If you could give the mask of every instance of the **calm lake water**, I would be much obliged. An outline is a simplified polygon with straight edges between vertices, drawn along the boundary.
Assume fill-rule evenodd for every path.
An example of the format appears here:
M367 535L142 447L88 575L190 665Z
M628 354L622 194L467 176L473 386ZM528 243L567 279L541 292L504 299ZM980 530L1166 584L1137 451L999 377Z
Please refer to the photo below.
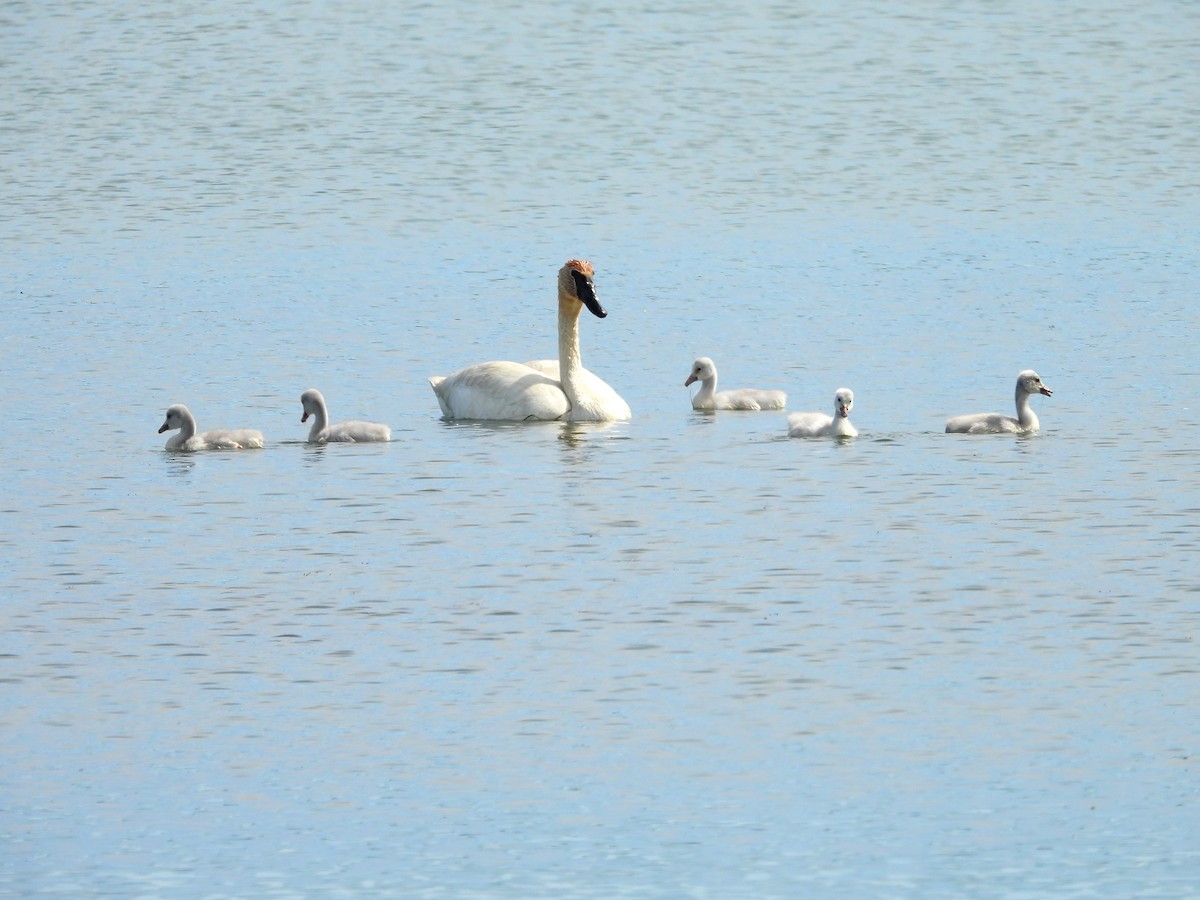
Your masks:
M1200 659L1200 311L1200 7L1186 2L918 3L466 4L88 3L50 0L0 9L3 315L0 535L0 897L1200 898ZM426 379L476 361L554 355L554 272L570 256L591 258L608 318L583 321L583 359L631 403L634 420L612 426L444 423ZM855 441L788 440L784 413L693 413L683 381L696 355L713 356L725 387L785 388L791 410L830 410L836 387L855 390ZM1030 437L943 435L947 415L1011 408L1015 374L1034 367L1055 393L1035 400L1043 431ZM260 427L266 450L169 455L156 430L173 402L187 402L203 427ZM310 386L323 390L334 416L389 422L391 444L308 447L298 398Z

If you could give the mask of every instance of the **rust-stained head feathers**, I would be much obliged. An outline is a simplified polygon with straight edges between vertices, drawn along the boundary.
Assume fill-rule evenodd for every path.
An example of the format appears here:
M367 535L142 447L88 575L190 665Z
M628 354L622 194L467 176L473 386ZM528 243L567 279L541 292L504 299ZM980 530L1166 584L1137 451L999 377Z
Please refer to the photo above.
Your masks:
M559 287L561 296L577 299L594 315L600 318L606 317L607 313L597 299L593 278L594 272L593 266L585 259L569 259L559 273Z

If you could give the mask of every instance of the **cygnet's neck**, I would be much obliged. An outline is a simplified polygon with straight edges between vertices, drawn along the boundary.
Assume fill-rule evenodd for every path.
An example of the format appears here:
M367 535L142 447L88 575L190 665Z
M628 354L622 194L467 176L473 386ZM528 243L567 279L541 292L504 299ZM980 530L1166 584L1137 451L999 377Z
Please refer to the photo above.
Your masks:
M327 409L324 403L319 402L314 404L316 409L311 412L314 421L310 429L309 436L309 441L315 441L320 433L325 430L328 424L328 418Z
M1040 423L1030 404L1030 393L1025 390L1022 385L1018 384L1015 390L1015 400L1018 422L1021 428L1027 431L1039 429Z
M713 401L716 393L717 383L717 376L715 373L711 376L701 380L701 388L693 398L693 404L707 405Z
M836 410L833 419L832 431L834 436L845 437L857 436L857 431L851 423L848 416L841 416Z
M181 420L181 425L178 433L178 437L181 442L189 439L195 435L197 431L197 424L193 415L189 412L185 412L180 416Z

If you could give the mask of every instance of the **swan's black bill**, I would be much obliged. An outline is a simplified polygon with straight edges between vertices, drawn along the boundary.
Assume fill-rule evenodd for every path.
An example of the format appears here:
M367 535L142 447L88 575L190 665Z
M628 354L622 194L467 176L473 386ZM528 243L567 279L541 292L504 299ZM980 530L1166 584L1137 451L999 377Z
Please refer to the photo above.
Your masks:
M592 314L600 318L605 318L608 314L596 298L593 279L577 271L572 270L578 296Z

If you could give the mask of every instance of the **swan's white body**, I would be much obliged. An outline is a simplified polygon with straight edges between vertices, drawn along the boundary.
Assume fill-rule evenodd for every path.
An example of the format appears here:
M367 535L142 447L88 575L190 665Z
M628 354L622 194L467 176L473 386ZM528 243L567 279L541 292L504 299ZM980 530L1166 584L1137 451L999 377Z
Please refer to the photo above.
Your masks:
M323 395L316 389L305 390L300 399L303 410L301 420L303 424L311 414L314 420L309 433L308 441L314 443L337 442L374 442L389 441L391 437L390 427L385 424L354 420L329 425L327 407Z
M993 413L984 413L961 415L947 419L945 433L986 434L1011 433L1016 434L1030 434L1039 430L1040 422L1030 406L1030 396L1036 393L1051 397L1052 393L1034 370L1023 370L1017 377L1015 392L1016 417Z
M701 381L701 388L692 398L692 407L697 410L777 410L785 408L787 396L785 392L777 390L744 388L717 392L718 375L715 363L709 357L701 357L696 359L684 386L689 386L697 381Z
M814 438L819 437L856 437L858 432L848 419L854 400L853 392L847 388L840 388L835 392L834 416L818 412L794 413L788 416L788 437Z
M527 363L496 361L472 365L445 377L434 376L429 379L445 418L457 419L514 420L621 421L631 418L630 407L608 384L582 366L579 343L579 317L585 305L596 316L602 318L608 315L596 300L592 278L594 269L587 261L572 259L560 269L558 279L558 360L538 360Z
M197 433L195 418L184 404L175 404L167 408L164 422L157 432L161 434L169 430L179 429L179 434L173 435L165 442L165 449L189 451L232 449L258 449L264 446L263 434L259 430L249 429L218 429Z

